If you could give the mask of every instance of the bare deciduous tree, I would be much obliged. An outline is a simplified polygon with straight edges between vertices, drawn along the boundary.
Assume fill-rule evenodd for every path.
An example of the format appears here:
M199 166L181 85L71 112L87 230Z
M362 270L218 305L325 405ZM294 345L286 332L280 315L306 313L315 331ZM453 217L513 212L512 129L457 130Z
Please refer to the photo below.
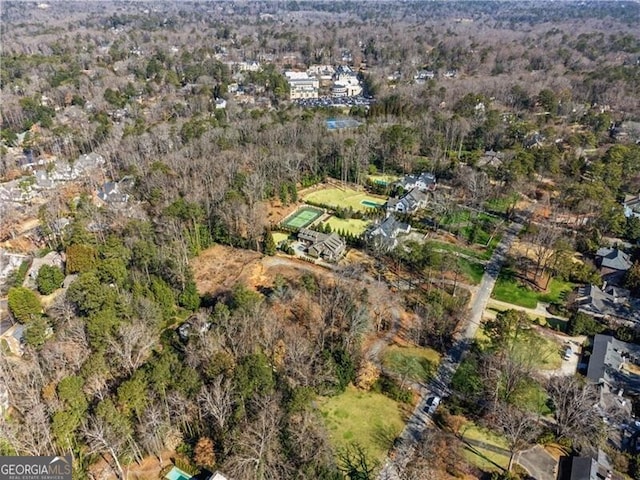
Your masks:
M131 374L144 363L150 354L153 347L157 342L157 332L146 324L140 321L134 321L136 322L123 324L120 328L118 332L117 338L110 338L109 343L110 351L119 364L127 374Z
M234 404L233 397L233 388L230 379L225 379L223 375L219 375L209 386L203 386L198 396L198 403L205 414L211 417L219 431L224 431L225 426L232 413Z
M527 448L536 438L540 430L540 428L533 414L502 402L499 402L496 407L488 418L491 420L491 426L500 429L507 439L510 453L508 468L509 473L512 469L515 456L517 453Z
M127 443L127 439L117 434L105 420L99 417L91 416L85 424L81 428L82 433L90 448L89 453L103 455L108 454L113 463L112 467L117 477L122 480L126 479L119 457L122 454Z
M590 449L598 445L603 429L603 422L598 419L593 407L598 403L598 395L596 387L576 377L552 377L547 384L547 391L554 407L554 417L556 421L554 427L559 438L567 438L572 440L575 446L581 449Z

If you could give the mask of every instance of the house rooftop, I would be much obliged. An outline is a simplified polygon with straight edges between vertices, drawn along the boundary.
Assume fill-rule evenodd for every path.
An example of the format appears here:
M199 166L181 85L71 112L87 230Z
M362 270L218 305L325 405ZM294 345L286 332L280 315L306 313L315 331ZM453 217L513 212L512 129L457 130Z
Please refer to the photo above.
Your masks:
M616 248L602 247L596 253L596 257L601 257L601 267L616 270L625 271L630 269L632 265L629 255Z
M596 463L592 458L588 457L574 457L572 460L571 469L571 473L570 480L598 480L595 474L595 470L592 465Z
M640 364L640 346L620 341L611 336L598 334L594 336L592 353L589 359L589 363L587 373L587 378L595 383L605 383L611 388L620 388L636 392L640 392L640 375L631 372L625 365L628 364L636 365Z

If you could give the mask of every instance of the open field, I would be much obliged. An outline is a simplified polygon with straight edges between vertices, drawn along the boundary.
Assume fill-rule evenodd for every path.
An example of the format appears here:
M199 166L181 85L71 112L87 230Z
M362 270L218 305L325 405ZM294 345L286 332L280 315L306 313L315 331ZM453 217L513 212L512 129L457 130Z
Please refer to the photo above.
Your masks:
M372 222L358 219L342 219L332 216L325 222L329 224L333 232L337 232L341 230L352 234L356 236L361 236L371 223Z
M396 436L400 434L404 426L404 413L399 403L379 393L361 391L350 385L342 394L332 397L323 398L319 400L319 407L329 432L329 436L334 449L344 447L354 442L358 442L366 451L369 457L379 462L383 461Z
M360 191L349 188L339 188L335 187L326 189L314 191L306 195L303 200L338 208L347 208L351 207L354 211L358 211L363 212L369 209L382 205L386 202L386 198L381 196L373 196L364 191Z
M282 224L291 228L298 229L307 227L324 214L322 210L315 208L305 206L300 208L283 220Z

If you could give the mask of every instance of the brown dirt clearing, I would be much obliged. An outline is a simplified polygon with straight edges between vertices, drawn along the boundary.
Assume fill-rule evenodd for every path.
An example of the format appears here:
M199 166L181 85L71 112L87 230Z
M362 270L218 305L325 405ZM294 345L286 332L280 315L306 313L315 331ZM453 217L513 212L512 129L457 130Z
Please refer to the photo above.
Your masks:
M229 289L239 281L243 281L251 277L258 266L262 255L258 252L219 245L216 245L205 250L190 262L194 272L194 279L199 293L215 295Z

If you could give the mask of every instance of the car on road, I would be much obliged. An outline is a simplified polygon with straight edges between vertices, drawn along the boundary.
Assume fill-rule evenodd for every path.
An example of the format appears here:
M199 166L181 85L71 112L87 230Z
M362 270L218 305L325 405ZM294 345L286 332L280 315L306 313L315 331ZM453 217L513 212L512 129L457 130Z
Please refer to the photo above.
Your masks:
M432 396L427 399L425 411L426 409L427 413L431 414L435 413L435 412L439 405L441 401L441 398L437 396Z

